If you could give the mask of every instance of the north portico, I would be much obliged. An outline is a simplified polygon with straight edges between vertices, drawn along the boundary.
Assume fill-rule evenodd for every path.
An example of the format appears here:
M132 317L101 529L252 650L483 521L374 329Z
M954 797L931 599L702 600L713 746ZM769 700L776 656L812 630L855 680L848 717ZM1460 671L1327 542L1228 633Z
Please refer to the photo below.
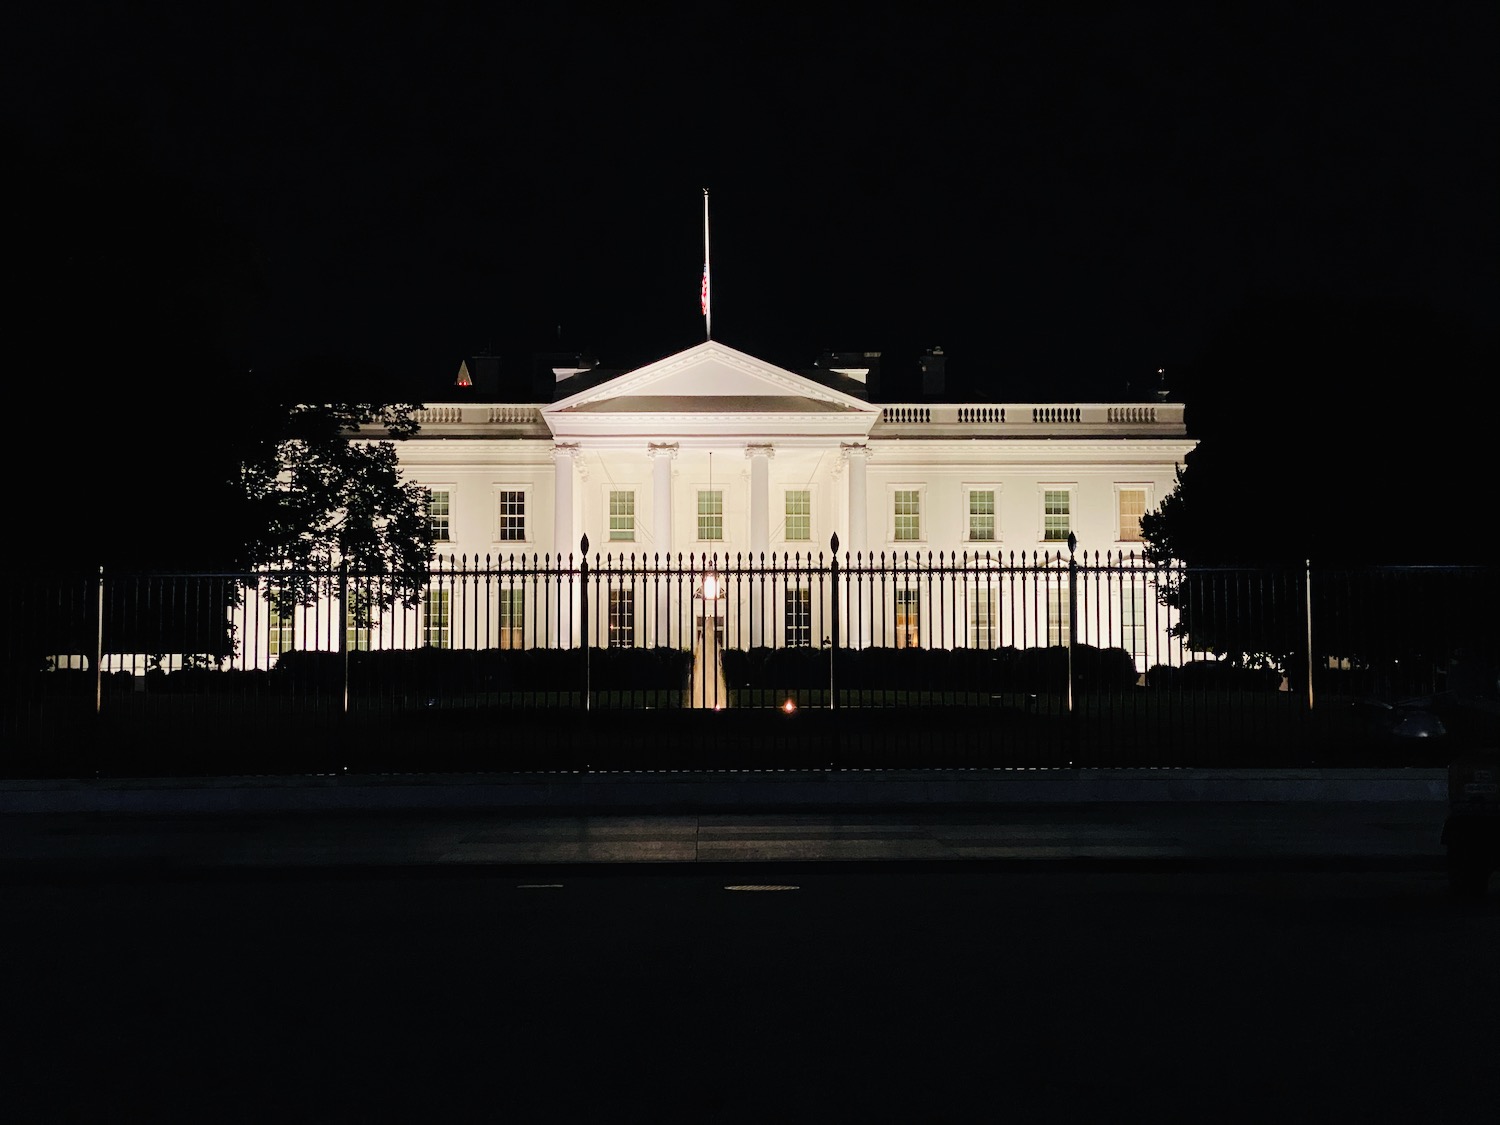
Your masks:
M845 450L863 447L880 416L879 407L711 340L541 408L541 416L557 445L570 453L557 461L553 515L554 543L573 542L590 528L603 550L628 543L648 553L705 552L765 554L773 550L826 548L828 535L850 509L847 490L833 488L844 470ZM599 488L576 488L570 473L599 479ZM792 490L793 526L787 529L785 491ZM812 536L813 528L827 529L820 545ZM621 508L633 506L633 527Z

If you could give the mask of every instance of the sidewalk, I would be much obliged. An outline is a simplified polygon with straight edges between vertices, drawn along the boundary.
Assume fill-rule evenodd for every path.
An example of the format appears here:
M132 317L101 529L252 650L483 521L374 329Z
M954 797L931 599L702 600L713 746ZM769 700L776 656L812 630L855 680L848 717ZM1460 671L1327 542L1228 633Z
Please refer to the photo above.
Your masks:
M0 872L13 877L70 870L175 872L255 869L505 867L560 865L858 862L939 864L981 861L1003 866L1391 866L1440 869L1443 857L1439 836L1446 811L1446 772L1431 769L1353 770L1025 770L721 773L325 776L0 782Z

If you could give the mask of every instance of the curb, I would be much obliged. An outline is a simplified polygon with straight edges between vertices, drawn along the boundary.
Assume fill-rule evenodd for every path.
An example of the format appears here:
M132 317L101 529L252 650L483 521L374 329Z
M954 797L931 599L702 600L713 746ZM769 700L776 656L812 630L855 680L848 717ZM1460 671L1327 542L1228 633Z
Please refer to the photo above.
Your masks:
M0 781L0 813L189 813L364 810L371 811L496 809L581 812L593 810L683 811L771 809L961 807L1025 804L1446 802L1447 770L1411 768L1382 770L996 769L914 771L753 771L618 773L555 773L512 775L336 775Z

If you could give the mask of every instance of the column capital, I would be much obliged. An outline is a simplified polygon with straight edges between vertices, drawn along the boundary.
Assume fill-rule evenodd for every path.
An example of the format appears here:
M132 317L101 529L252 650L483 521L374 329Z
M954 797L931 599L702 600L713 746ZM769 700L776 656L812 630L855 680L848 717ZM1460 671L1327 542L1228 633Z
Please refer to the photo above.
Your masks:
M565 458L570 459L574 465L579 471L582 478L587 480L587 469L580 444L576 442L555 442L553 448L553 457L559 468Z
M775 458L775 446L770 443L752 443L745 446L744 451L747 459L752 459L756 457Z
M855 442L842 442L839 447L837 460L833 467L833 472L836 477L841 476L845 468L850 464L851 460L857 459L862 465L869 461L871 452L867 444Z
M679 443L647 443L647 455L648 459L654 460L660 457L670 461L675 459L679 449Z

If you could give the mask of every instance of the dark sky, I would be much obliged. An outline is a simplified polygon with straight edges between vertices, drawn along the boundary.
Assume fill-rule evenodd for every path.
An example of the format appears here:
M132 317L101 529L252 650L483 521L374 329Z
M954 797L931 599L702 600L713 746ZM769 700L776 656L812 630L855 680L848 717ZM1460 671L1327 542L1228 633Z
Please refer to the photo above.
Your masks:
M2 118L27 207L15 217L22 260L56 258L13 309L13 337L41 342L36 355L82 353L128 374L149 354L165 387L188 347L221 352L230 370L263 373L327 356L425 380L488 348L516 366L553 345L590 348L607 367L645 362L701 340L702 194L712 190L715 338L778 362L803 367L823 348L884 350L893 362L941 344L956 387L1008 401L1086 397L1193 362L1222 322L1256 294L1426 305L1483 334L1497 326L1496 4L994 5L868 5L815 15L807 5L546 5L520 16L515 5L327 6L26 4L7 20Z

